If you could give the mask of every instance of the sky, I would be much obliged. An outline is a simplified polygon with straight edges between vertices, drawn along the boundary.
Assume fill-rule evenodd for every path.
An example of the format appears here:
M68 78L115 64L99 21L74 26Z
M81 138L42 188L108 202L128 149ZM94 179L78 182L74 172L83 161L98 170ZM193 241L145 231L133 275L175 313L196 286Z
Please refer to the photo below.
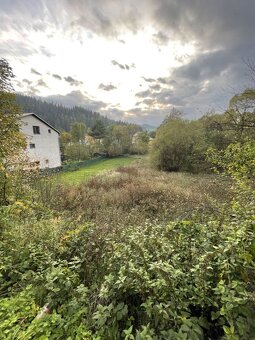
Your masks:
M16 91L28 95L39 96L44 99L70 106L79 105L98 112L111 118L140 124L159 125L173 107L183 112L186 119L195 119L210 111L223 112L232 96L253 85L250 80L247 62L255 61L255 0L94 0L0 0L0 57L6 58L13 69L16 78L13 84Z

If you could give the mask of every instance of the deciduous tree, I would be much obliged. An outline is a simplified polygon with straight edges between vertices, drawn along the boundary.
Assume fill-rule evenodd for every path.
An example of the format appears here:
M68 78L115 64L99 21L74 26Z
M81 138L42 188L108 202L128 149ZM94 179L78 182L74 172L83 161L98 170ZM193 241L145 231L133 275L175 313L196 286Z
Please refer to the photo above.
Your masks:
M15 95L12 88L11 81L14 76L11 68L8 63L5 59L0 59L0 203L6 203L7 198L6 197L7 187L8 168L9 164L14 157L25 147L25 139L23 135L19 131L20 122L19 118L21 113L20 108L16 105L15 100Z

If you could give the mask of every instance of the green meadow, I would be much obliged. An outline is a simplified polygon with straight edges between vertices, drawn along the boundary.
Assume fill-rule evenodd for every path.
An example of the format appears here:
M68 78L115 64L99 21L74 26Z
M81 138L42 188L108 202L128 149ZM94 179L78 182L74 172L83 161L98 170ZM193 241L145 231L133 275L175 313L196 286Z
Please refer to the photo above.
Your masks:
M86 180L98 174L103 171L107 171L115 169L119 167L126 166L130 165L137 160L137 158L128 156L122 156L124 157L108 158L102 158L94 160L83 167L76 170L64 172L58 175L60 180L67 184L73 185L77 185Z

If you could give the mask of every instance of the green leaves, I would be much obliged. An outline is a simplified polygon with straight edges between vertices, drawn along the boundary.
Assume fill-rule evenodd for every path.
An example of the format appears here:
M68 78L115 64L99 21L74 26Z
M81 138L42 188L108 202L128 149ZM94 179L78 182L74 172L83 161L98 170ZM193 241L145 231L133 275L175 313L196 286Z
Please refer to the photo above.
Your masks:
M254 192L251 186L247 186L236 194L232 203L228 206L219 207L216 215L188 218L167 223L151 222L128 224L116 227L114 223L100 226L82 223L80 218L73 217L72 223L66 212L64 216L40 208L35 203L22 200L0 209L0 247L1 251L0 282L1 295L0 306L0 338L34 339L124 339L129 340L150 339L154 340L175 339L248 339L254 335L254 282L255 269L254 260L255 230ZM224 165L243 179L242 171L238 170L239 165L235 163L233 151ZM79 191L75 191L75 197L82 210L88 209L88 202L94 198L91 194L86 204L82 203ZM35 319L42 306L47 304L50 311L50 315L45 315L39 320ZM110 189L113 196L115 188L109 179L105 190ZM237 150L250 152L240 146ZM92 184L98 189L98 181ZM253 158L246 156L247 163ZM130 182L126 181L124 186L130 186ZM122 197L124 205L127 197Z

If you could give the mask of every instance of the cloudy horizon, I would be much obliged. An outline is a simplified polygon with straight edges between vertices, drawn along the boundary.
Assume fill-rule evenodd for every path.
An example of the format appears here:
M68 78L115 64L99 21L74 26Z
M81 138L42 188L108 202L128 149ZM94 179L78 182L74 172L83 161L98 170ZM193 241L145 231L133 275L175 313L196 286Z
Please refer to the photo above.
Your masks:
M98 1L86 0L61 0L57 1L43 0L0 0L0 57L6 58L12 67L16 77L14 83L15 90L23 94L37 96L67 105L79 105L108 116L109 118L142 124L158 125L170 111L174 107L182 111L188 119L196 118L211 110L222 112L233 95L252 85L248 76L246 62L255 59L255 23L254 19L255 5L254 0L245 0L241 2L237 0L178 0L128 0L124 2L119 0Z

